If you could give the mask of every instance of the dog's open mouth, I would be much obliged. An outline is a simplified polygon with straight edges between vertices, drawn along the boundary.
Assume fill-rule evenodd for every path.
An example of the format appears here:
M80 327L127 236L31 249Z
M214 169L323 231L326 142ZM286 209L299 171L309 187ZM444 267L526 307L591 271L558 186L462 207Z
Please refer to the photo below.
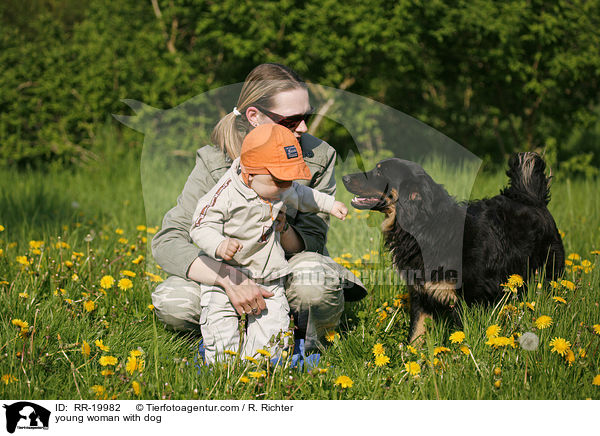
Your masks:
M356 196L351 200L351 204L354 208L361 209L374 209L379 205L383 203L382 198L380 197L362 197Z

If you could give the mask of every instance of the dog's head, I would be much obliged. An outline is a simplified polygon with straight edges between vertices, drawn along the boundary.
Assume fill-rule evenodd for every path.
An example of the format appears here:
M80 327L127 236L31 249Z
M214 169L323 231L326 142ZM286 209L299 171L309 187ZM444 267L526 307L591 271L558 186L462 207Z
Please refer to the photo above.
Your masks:
M413 162L394 158L381 160L371 171L364 173L356 173L343 176L342 180L347 190L357 196L351 202L352 206L358 209L368 209L382 212L386 214L386 219L382 225L383 231L390 231L396 219L405 230L409 231L418 218L426 217L433 212L434 203L433 199L439 185L434 182L421 166Z

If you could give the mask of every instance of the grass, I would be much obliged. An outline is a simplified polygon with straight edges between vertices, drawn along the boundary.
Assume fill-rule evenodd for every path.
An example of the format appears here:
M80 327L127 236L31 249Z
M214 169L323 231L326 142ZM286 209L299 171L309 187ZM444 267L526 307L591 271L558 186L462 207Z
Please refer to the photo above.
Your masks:
M0 373L2 398L55 399L131 398L168 399L600 399L600 387L591 382L600 372L600 335L593 332L593 325L600 324L600 286L598 256L590 253L600 248L599 179L573 180L556 177L550 208L564 236L565 251L581 255L566 272L564 284L539 286L533 277L524 295L508 293L504 309L479 307L465 309L463 322L464 342L456 345L448 338L457 328L447 319L431 323L425 343L414 350L406 344L408 317L404 289L383 250L378 226L382 216L352 210L346 223L333 220L327 245L333 258L360 272L370 294L359 303L347 304L340 328L322 357L319 369L308 372L231 361L231 365L197 368L194 362L198 338L165 330L149 308L150 295L162 273L148 256L147 246L163 212L174 204L192 165L157 166L144 173L144 197L149 198L144 209L138 157L132 153L82 169L70 171L20 171L6 168L0 184L0 250ZM486 329L495 323L502 337L533 331L540 337L539 349L529 352L519 347L487 345ZM480 174L473 188L472 198L495 195L505 182L503 174ZM572 362L552 351L549 343L556 336L571 342ZM381 344L390 363L376 367L373 351L374 344ZM131 290L117 285L126 270L134 273ZM543 314L552 317L552 325L543 329L535 328L535 320ZM107 274L118 281L109 289L102 289L99 282ZM352 379L352 387L343 388L334 383L341 375ZM338 198L349 204L350 197L338 179ZM115 356L119 364L101 366L101 356ZM418 376L407 373L406 364L414 361L420 369ZM266 377L239 379L264 369ZM99 339L110 349L104 352L94 343ZM337 171L338 178L350 169L343 165ZM27 265L19 264L17 256L27 256ZM84 340L91 348L88 356L82 350ZM14 324L14 319L28 323L22 328ZM29 241L44 241L38 249ZM563 297L566 303L556 302L552 297ZM463 353L459 346L467 346L470 354ZM135 361L129 358L132 351L138 354ZM524 303L536 302L532 310Z

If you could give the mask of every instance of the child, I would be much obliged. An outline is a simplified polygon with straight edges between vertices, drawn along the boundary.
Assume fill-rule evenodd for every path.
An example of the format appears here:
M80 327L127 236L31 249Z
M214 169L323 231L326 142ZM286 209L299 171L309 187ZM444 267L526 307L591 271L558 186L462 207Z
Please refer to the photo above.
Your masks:
M261 347L274 355L278 352L276 344L269 344L270 340L289 326L289 309L283 284L290 271L280 240L280 233L275 231L277 214L288 204L303 212L327 212L343 220L348 211L345 205L333 197L294 182L300 179L310 180L311 174L302 157L302 152L298 142L291 131L277 124L265 124L257 127L248 133L242 145L241 156L233 162L231 167L213 188L199 200L194 214L190 237L207 255L241 269L248 277L275 295L265 299L266 309L256 316L257 310L248 315L248 324L242 350L237 350L239 341L238 320L236 312L223 289L217 286L201 285L201 313L200 324L204 341L206 362L213 363L227 350L241 352L243 356L253 356Z

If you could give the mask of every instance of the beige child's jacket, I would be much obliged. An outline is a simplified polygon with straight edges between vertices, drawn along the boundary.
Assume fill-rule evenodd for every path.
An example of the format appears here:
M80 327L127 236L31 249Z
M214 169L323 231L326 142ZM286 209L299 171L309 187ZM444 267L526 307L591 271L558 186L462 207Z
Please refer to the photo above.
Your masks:
M208 193L199 199L194 213L190 235L195 244L208 255L216 259L216 249L227 237L238 239L243 246L227 264L240 268L252 279L256 281L268 282L285 276L291 272L288 266L280 240L280 233L275 231L276 219L279 212L286 204L302 212L319 212L330 213L335 201L334 197L293 182L291 188L287 190L279 201L273 202L261 199L254 191L243 183L240 174L240 159L236 158L231 167Z

